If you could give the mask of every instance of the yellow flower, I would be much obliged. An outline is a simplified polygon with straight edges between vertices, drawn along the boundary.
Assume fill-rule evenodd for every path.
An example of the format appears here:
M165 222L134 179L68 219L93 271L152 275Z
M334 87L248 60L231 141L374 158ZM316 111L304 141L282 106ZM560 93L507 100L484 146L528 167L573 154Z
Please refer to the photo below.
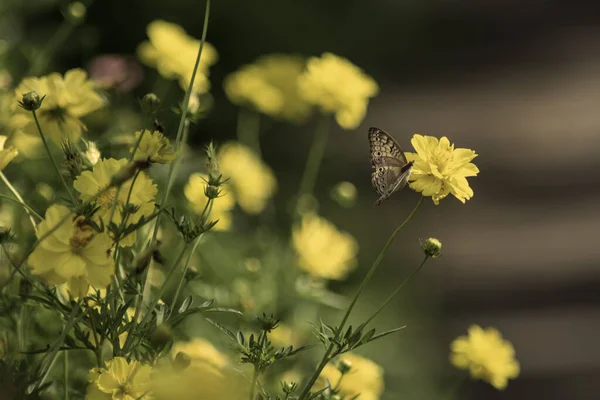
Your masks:
M351 353L346 353L340 357L340 361L344 361L351 366L350 371L344 375L339 386L339 394L348 398L353 398L359 394L358 400L378 400L384 391L383 370L379 365L368 359ZM316 390L326 387L328 381L331 387L335 387L340 380L341 373L337 367L331 364L327 364L323 370L318 380L315 385Z
M294 330L290 326L283 324L281 324L269 334L269 338L273 344L274 347L278 348L291 346L298 347L300 344L300 339Z
M110 159L101 159L94 167L92 171L85 171L74 181L73 186L79 193L82 201L89 201L99 192L108 187L113 176L119 172L128 163L127 159ZM127 223L132 224L137 223L143 216L148 217L155 211L154 200L157 193L157 187L146 173L141 170L131 191L129 203L139 207L137 211L128 216ZM132 184L133 178L125 182L119 191L114 186L96 199L95 205L100 209L93 215L98 221L102 220L105 226L108 226L114 200L118 192L117 206L112 219L115 224L120 225L122 221L122 216L120 211L126 203ZM137 232L132 232L120 241L120 246L132 246L135 242Z
M346 59L330 53L325 53L320 57L312 57L308 61L305 73L299 77L299 85L301 93L308 102L319 107L323 113L335 113L336 122L344 129L355 129L361 123L365 116L369 99L377 94L379 90L377 83L359 68Z
M299 266L311 275L318 278L339 280L345 278L350 271L356 267L357 263L356 257L358 250L358 245L355 239L348 233L339 231L331 222L314 214L310 214L303 217L300 225L293 228L293 244L298 256Z
M156 68L161 75L168 79L178 79L181 87L186 90L189 85L200 45L200 41L188 35L183 28L176 24L160 20L155 20L148 25L147 30L149 41L141 43L137 50L138 56L148 66ZM198 70L194 83L194 91L198 93L206 93L210 88L210 83L208 79L209 67L217 62L218 55L214 47L208 43L205 43L203 49Z
M212 208L209 220L213 221L218 220L218 222L213 229L218 230L228 230L231 225L231 211L235 205L235 201L227 186L221 186L221 195L213 201ZM193 211L198 215L202 214L208 200L204 192L207 185L206 181L208 178L206 174L194 173L190 177L188 182L184 188L184 193Z
M109 284L114 271L114 263L110 253L112 242L106 233L98 233L91 227L86 224L82 218L73 215L49 236L40 243L29 257L28 263L34 275L39 275L50 284L55 285L68 283L71 294L75 297L84 296L88 290L88 284L97 288L104 288ZM63 218L72 212L66 207L61 205L53 205L46 210L45 220L38 225L37 237L40 238L57 225Z
M520 369L519 363L515 358L515 352L511 343L503 338L499 331L493 328L482 329L479 325L473 325L469 327L468 336L461 336L454 340L450 346L451 350L450 359L451 363L456 367L460 369L469 370L472 378L485 380L499 390L506 388L509 379L514 379L519 375Z
M237 142L229 142L220 147L218 158L220 163L220 168L224 177L229 178L230 185L235 194L235 197L241 208L248 214L259 214L265 207L267 202L273 195L277 188L277 182L273 173L269 166L262 162L251 149Z
M169 163L175 160L177 156L176 152L173 149L168 138L164 137L162 133L158 131L150 132L149 130L145 130L141 141L136 151L134 158L135 161L149 161L154 163L165 164ZM143 131L135 132L136 143L139 138L142 132ZM133 151L133 145L129 151Z
M239 106L249 106L263 113L273 117L279 117L294 122L302 122L310 114L311 106L301 97L298 86L298 78L303 71L306 62L300 57L280 54L273 54L259 58L255 63L243 66L237 71L227 76L224 82L224 88L227 95L232 102Z
M7 137L0 134L0 170L4 169L18 154L18 150L15 147L11 146L5 149L4 147Z
M30 112L19 107L16 99L21 99L24 93L34 91L38 93L40 97L45 96L41 107L37 112L38 117L43 133L52 139L55 143L60 144L64 138L75 142L79 141L82 132L87 129L80 119L104 106L102 98L94 91L94 83L87 79L87 73L81 69L73 69L66 72L64 77L57 73L53 73L44 77L39 78L33 77L25 78L15 90L15 99L13 103L14 114L11 121L12 128L23 130L26 134L39 135L35 122Z
M471 162L477 155L473 150L462 148L455 148L445 136L440 139L430 136L415 134L410 142L418 153L405 153L408 161L415 161L409 179L411 188L425 196L431 196L433 201L436 205L450 193L463 203L473 196L473 191L470 187L466 177L476 176L480 170Z
M229 363L228 357L217 349L208 341L202 338L197 337L188 342L178 342L174 344L171 353L175 356L181 352L188 356L191 362L189 367L192 368L201 364L208 364L218 369L224 369Z
M150 399L154 397L151 392L151 380L152 368L137 361L133 360L129 362L124 357L118 357L106 362L106 368L95 368L89 371L88 378L89 384L87 389L86 400L123 400Z

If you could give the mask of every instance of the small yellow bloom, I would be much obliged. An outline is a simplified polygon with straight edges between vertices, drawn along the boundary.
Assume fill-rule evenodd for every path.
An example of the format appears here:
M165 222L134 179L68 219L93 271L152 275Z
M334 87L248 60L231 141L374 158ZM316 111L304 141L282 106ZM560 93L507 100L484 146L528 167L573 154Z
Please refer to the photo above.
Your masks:
M221 191L220 196L213 201L209 219L213 221L218 220L219 222L215 225L213 229L218 230L228 230L231 225L231 211L235 204L234 198L230 192L228 187L225 185L220 187ZM202 215L208 200L205 194L205 190L207 186L206 180L209 178L206 174L194 173L190 177L188 182L184 188L184 192L185 196L189 202L192 209L197 215Z
M65 138L73 142L78 142L82 132L86 130L86 126L82 123L81 118L103 107L105 103L95 90L94 83L88 79L86 71L79 69L73 69L66 72L64 76L55 73L39 78L33 77L25 78L15 90L15 99L12 106L14 114L11 120L11 126L31 135L39 135L36 124L30 112L20 108L16 99L21 99L24 93L35 91L41 96L45 96L41 107L37 112L38 117L43 133L52 139L55 143L60 144Z
M85 223L82 218L73 215L49 236L40 243L29 257L28 263L34 275L38 275L52 285L68 283L68 289L74 297L84 296L88 290L88 284L96 288L104 288L109 284L114 271L114 263L110 253L112 242L106 233L99 233ZM63 218L72 212L66 207L61 205L53 205L46 210L45 220L38 225L37 237L40 238L57 225Z
M224 82L224 88L227 95L232 102L239 106L248 106L269 116L282 118L294 122L302 122L310 113L312 106L301 97L298 86L298 78L303 71L306 62L300 57L280 54L274 54L260 57L255 63L244 66L237 71L227 76Z
M382 394L384 389L383 374L383 369L377 364L370 360L352 353L345 353L340 358L340 362L344 361L351 366L351 370L344 375L339 386L339 394L348 398L353 398L359 394L358 400L378 400ZM331 364L327 364L323 370L318 380L315 385L316 390L326 387L328 381L331 387L335 387L338 383L342 374L337 367Z
M456 367L460 369L469 370L472 378L485 380L497 389L501 390L506 388L509 379L515 379L519 374L520 370L520 366L518 362L515 358L515 352L511 343L503 338L499 331L493 328L482 329L479 325L473 325L469 327L468 336L461 336L454 340L450 346L451 350L450 359L451 363Z
M0 171L6 167L18 154L18 150L15 147L11 146L5 149L4 146L7 139L7 136L0 135Z
M265 207L268 201L274 194L277 188L277 182L273 173L269 166L264 163L254 152L247 147L237 142L230 142L220 146L218 158L220 163L220 169L224 177L229 178L230 185L235 194L235 197L241 208L248 214L259 214Z
M152 368L137 361L133 360L129 362L124 357L118 357L106 362L106 368L95 368L89 371L88 378L89 384L87 389L86 400L133 400L137 399L142 400L154 398L151 392L151 380Z
M155 20L148 25L147 30L149 41L143 42L137 49L138 57L148 66L156 68L161 75L167 79L178 79L181 87L186 90L189 85L200 45L200 41L188 35L183 28L176 24L160 20ZM216 63L218 55L214 47L206 42L203 48L198 70L194 82L194 91L198 93L206 93L210 88L210 83L208 79L209 67Z
M154 163L165 164L169 163L175 160L177 156L176 152L173 149L168 138L164 137L162 133L158 131L150 132L149 130L145 130L141 141L136 151L134 158L135 161L149 161ZM136 143L142 132L142 131L140 131L135 133ZM133 151L134 147L129 150Z
M98 193L110 185L112 177L118 173L128 162L127 158L118 160L112 158L100 160L94 167L92 171L85 171L74 181L73 186L79 193L82 201L89 201ZM138 176L131 192L129 203L139 207L136 212L128 216L127 224L135 224L143 217L149 217L155 210L154 201L158 190L156 186L145 172L141 171ZM111 221L120 226L123 219L120 211L125 205L132 185L133 177L124 183L119 191L115 187L108 190L97 199L95 204L100 209L93 215L98 221L102 220L105 226L108 226L114 200L118 192L117 206ZM132 246L135 242L136 232L132 232L120 241L120 246Z
M348 60L330 53L325 53L320 57L312 57L308 61L305 73L299 77L299 85L302 96L310 103L319 107L323 113L335 113L336 122L344 129L355 129L361 123L365 116L369 99L378 93L379 88L376 82Z
M476 176L480 170L471 162L477 155L473 150L462 148L455 148L445 136L440 139L430 136L415 134L410 142L418 153L405 153L408 161L415 161L409 179L411 188L425 196L430 196L436 205L449 194L453 195L463 203L474 195L466 178Z
M311 275L318 278L339 280L345 278L351 270L355 268L357 264L356 256L358 251L358 242L348 233L339 231L330 221L313 214L303 216L300 226L293 227L293 244L297 254L299 266Z

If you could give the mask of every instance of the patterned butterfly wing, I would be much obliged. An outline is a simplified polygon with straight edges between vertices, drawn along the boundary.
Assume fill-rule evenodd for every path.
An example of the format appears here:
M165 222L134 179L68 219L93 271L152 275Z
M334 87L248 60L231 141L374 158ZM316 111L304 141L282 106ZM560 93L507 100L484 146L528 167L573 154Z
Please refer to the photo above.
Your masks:
M371 178L372 184L375 190L380 197L376 203L379 204L394 192L401 189L405 185L413 163L408 163L403 151L395 140L383 130L376 128L369 128L370 155L373 171Z

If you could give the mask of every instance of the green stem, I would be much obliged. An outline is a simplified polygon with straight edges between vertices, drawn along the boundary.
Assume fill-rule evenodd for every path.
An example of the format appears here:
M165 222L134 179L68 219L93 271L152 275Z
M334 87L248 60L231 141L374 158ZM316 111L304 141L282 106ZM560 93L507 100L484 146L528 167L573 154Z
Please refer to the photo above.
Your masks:
M254 396L258 379L258 370L255 365L254 369L253 374L250 391L249 400L254 400Z
M345 313L336 332L335 337L337 340L342 331L359 297L376 270L397 235L409 221L410 221L420 208L424 201L425 197L421 196L420 200L412 211L408 216L393 232L390 236L375 260L367 274L361 283ZM299 400L305 400L310 390L318 378L321 372L330 360L329 359L334 349L334 345L332 342L328 347L320 363L300 395Z
M328 140L329 132L329 116L321 116L318 122L313 141L310 149L305 168L301 181L298 197L299 198L304 195L311 195L314 190L319 172L325 152Z
M39 54L28 71L27 76L36 76L43 72L52 56L55 52L69 36L74 27L70 22L64 21L49 40L45 48L38 53Z
M27 205L22 197L15 188L10 182L4 173L0 170L0 177L6 185L16 198L16 201L23 206L28 216L33 227L34 231L37 231L37 225L34 219L33 220L33 215L37 216L38 218L43 219L37 212ZM11 198L0 195L1 197L9 199L15 201L15 199L11 199Z
M32 110L32 113L41 138L44 145L46 151L52 163L55 170L66 190L72 203L72 204L76 204L75 198L74 198L72 193L63 176L59 169L58 165L53 157L47 142L45 135L44 135L41 127L35 110Z
M69 400L69 360L68 351L64 351L64 361L63 365L64 369L64 398L65 400Z
M238 113L237 134L238 141L254 150L259 157L261 157L260 134L260 114L255 111L249 110L245 108L240 108Z
M43 385L49 374L56 360L56 357L61 346L64 342L66 336L73 326L75 322L77 312L78 312L82 302L83 298L74 306L68 319L60 336L54 344L51 349L49 355L49 361L42 375L42 379L39 380L34 387L34 390L38 388Z
M388 296L388 297L372 316L368 318L366 322L362 325L366 326L384 309L403 288L407 284L411 281L422 268L430 257L426 255L425 257L418 267L395 289L393 293Z
M0 194L0 198L11 201L20 205L24 208L31 218L33 216L43 221L43 217L32 208L25 203L20 201L19 199L12 198L8 196ZM37 228L37 224L32 218L32 225L36 228Z
M187 257L183 267L182 274L172 301L172 308L173 310L176 306L179 294L182 289L185 278L189 265L191 259L196 249L200 242L202 235L199 235L194 241L192 248Z

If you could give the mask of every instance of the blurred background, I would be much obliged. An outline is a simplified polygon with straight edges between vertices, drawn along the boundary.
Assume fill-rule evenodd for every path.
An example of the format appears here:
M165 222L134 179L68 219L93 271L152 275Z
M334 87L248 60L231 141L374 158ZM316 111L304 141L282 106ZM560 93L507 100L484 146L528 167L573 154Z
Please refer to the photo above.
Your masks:
M242 2L214 2L207 37L219 52L219 62L211 68L213 111L191 128L190 139L198 148L212 139L219 142L235 138L237 110L226 98L221 84L226 75L266 53L293 53L312 57L328 50L351 60L379 83L381 93L370 102L367 118L355 132L334 127L316 188L321 211L340 228L353 234L360 244L359 269L345 281L331 284L332 291L351 295L390 233L415 205L420 195L406 189L376 208L370 182L367 129L374 125L391 133L406 150L413 132L448 138L458 146L474 149L480 155L474 161L482 173L469 181L476 195L465 205L450 197L436 207L429 200L392 247L359 306L354 319L365 318L412 269L422 256L417 238L436 237L443 242L443 257L432 261L403 294L376 321L383 330L407 324L405 331L385 339L385 344L365 348L363 353L384 366L386 373L386 399L421 399L444 398L439 389L454 372L447 359L449 342L473 324L497 327L514 345L523 371L502 393L479 381L462 386L461 399L596 399L600 390L600 282L598 232L600 221L600 162L600 50L600 5L592 2L559 0L503 1L329 0L279 1L257 0ZM61 72L74 67L87 67L95 55L108 54L135 55L136 46L146 38L145 25L157 18L180 24L192 37L201 37L204 2L189 0L147 1L99 0L89 6L85 24L74 29L54 56L50 69ZM53 0L0 0L0 38L19 47L5 67L17 74L30 56L43 47L64 20L59 10L67 3ZM275 205L283 210L297 189L314 130L314 120L298 128L270 120L261 139L263 157L274 170L280 185ZM145 76L130 98L119 99L129 106L150 90L157 90L165 103L180 101L181 90L159 91L154 84L157 73L143 66ZM359 197L354 209L341 208L327 196L338 181L350 181L358 187ZM186 159L184 169L194 170L194 159ZM167 128L174 132L176 125L167 121Z

